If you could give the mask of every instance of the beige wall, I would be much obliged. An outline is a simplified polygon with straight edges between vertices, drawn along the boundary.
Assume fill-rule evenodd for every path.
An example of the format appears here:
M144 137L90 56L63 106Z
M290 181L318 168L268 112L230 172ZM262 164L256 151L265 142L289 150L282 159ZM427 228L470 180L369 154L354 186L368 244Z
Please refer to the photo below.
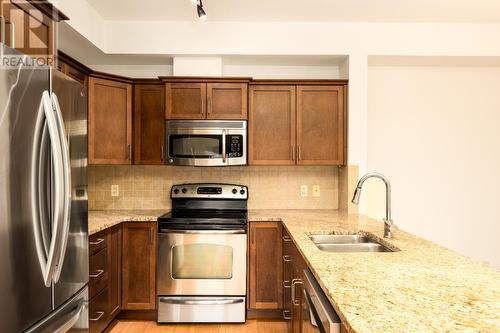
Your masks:
M500 269L500 254L498 248L498 236L500 232L499 188L500 184L500 67L495 67L391 66L369 68L368 83L368 170L385 173L393 184L393 212L395 223L404 229L478 260L487 262ZM384 213L384 198L383 185L376 181L371 181L361 200L367 202L367 214L380 219Z
M170 209L170 189L173 184L196 182L214 182L242 184L249 186L249 209L338 209L338 167L239 167L217 168L174 167L160 166L90 166L89 171L89 209ZM116 184L120 186L120 197L111 197L111 184ZM300 185L308 185L309 189L308 197L300 197ZM320 197L312 197L312 185L320 185Z

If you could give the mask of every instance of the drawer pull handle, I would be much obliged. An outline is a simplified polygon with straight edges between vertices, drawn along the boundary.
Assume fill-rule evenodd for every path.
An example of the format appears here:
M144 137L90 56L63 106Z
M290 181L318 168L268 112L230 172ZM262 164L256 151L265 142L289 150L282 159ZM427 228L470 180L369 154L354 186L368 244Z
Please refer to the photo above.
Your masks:
M290 255L284 255L283 257L283 261L286 262L291 262L292 260Z
M104 242L105 239L101 238L100 238L95 241L90 241L89 244L92 245L97 245L103 242Z
M104 314L105 313L100 311L95 313L99 315L95 318L89 318L90 321L98 321Z
M283 283L283 287L286 288L291 288L291 284L289 280L284 280Z
M283 241L286 242L290 242L293 240L288 236L282 236Z
M284 320L288 320L292 319L291 315L291 311L289 310L284 310L283 313L283 318Z
M97 270L96 272L98 273L89 275L91 278L96 278L103 274L104 272L104 270Z
M293 279L292 281L291 292L291 296L293 305L298 306L300 305L300 301L296 299L296 286L302 284L302 280L300 279Z

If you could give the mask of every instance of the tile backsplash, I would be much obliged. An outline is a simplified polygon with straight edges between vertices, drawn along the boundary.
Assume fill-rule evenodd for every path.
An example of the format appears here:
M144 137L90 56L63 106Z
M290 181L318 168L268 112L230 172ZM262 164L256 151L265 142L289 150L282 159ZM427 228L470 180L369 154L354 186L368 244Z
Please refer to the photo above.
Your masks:
M249 189L249 209L338 209L339 181L339 172L337 167L327 166L280 166L270 167L256 166L234 167L212 167L208 168L159 166L89 166L88 174L89 186L89 209L93 210L144 209L167 209L171 208L170 195L171 186L175 184L204 182L229 183L247 185ZM308 185L308 197L300 197L300 185ZM119 185L119 196L111 196L111 185ZM320 185L320 197L312 196L313 185Z

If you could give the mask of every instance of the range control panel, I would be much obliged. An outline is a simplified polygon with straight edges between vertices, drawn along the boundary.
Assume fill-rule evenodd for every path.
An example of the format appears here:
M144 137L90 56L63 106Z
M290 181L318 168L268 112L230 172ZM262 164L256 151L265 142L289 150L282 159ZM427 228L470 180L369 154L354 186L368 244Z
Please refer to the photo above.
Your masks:
M248 187L243 185L227 184L182 184L178 185L174 185L171 190L171 199L182 198L207 198L234 199L243 200L248 199Z

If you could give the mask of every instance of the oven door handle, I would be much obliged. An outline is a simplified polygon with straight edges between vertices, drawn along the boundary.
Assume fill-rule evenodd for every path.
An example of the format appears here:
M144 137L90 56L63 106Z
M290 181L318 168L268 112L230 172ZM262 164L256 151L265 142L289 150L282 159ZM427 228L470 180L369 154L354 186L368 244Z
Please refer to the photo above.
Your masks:
M188 230L166 229L160 229L160 233L167 233L188 234L246 234L246 230L245 229L223 230Z
M158 300L162 303L182 305L225 305L243 303L244 299L243 298L235 299L217 299L219 298L210 299L182 298L184 299L172 298L161 298Z

